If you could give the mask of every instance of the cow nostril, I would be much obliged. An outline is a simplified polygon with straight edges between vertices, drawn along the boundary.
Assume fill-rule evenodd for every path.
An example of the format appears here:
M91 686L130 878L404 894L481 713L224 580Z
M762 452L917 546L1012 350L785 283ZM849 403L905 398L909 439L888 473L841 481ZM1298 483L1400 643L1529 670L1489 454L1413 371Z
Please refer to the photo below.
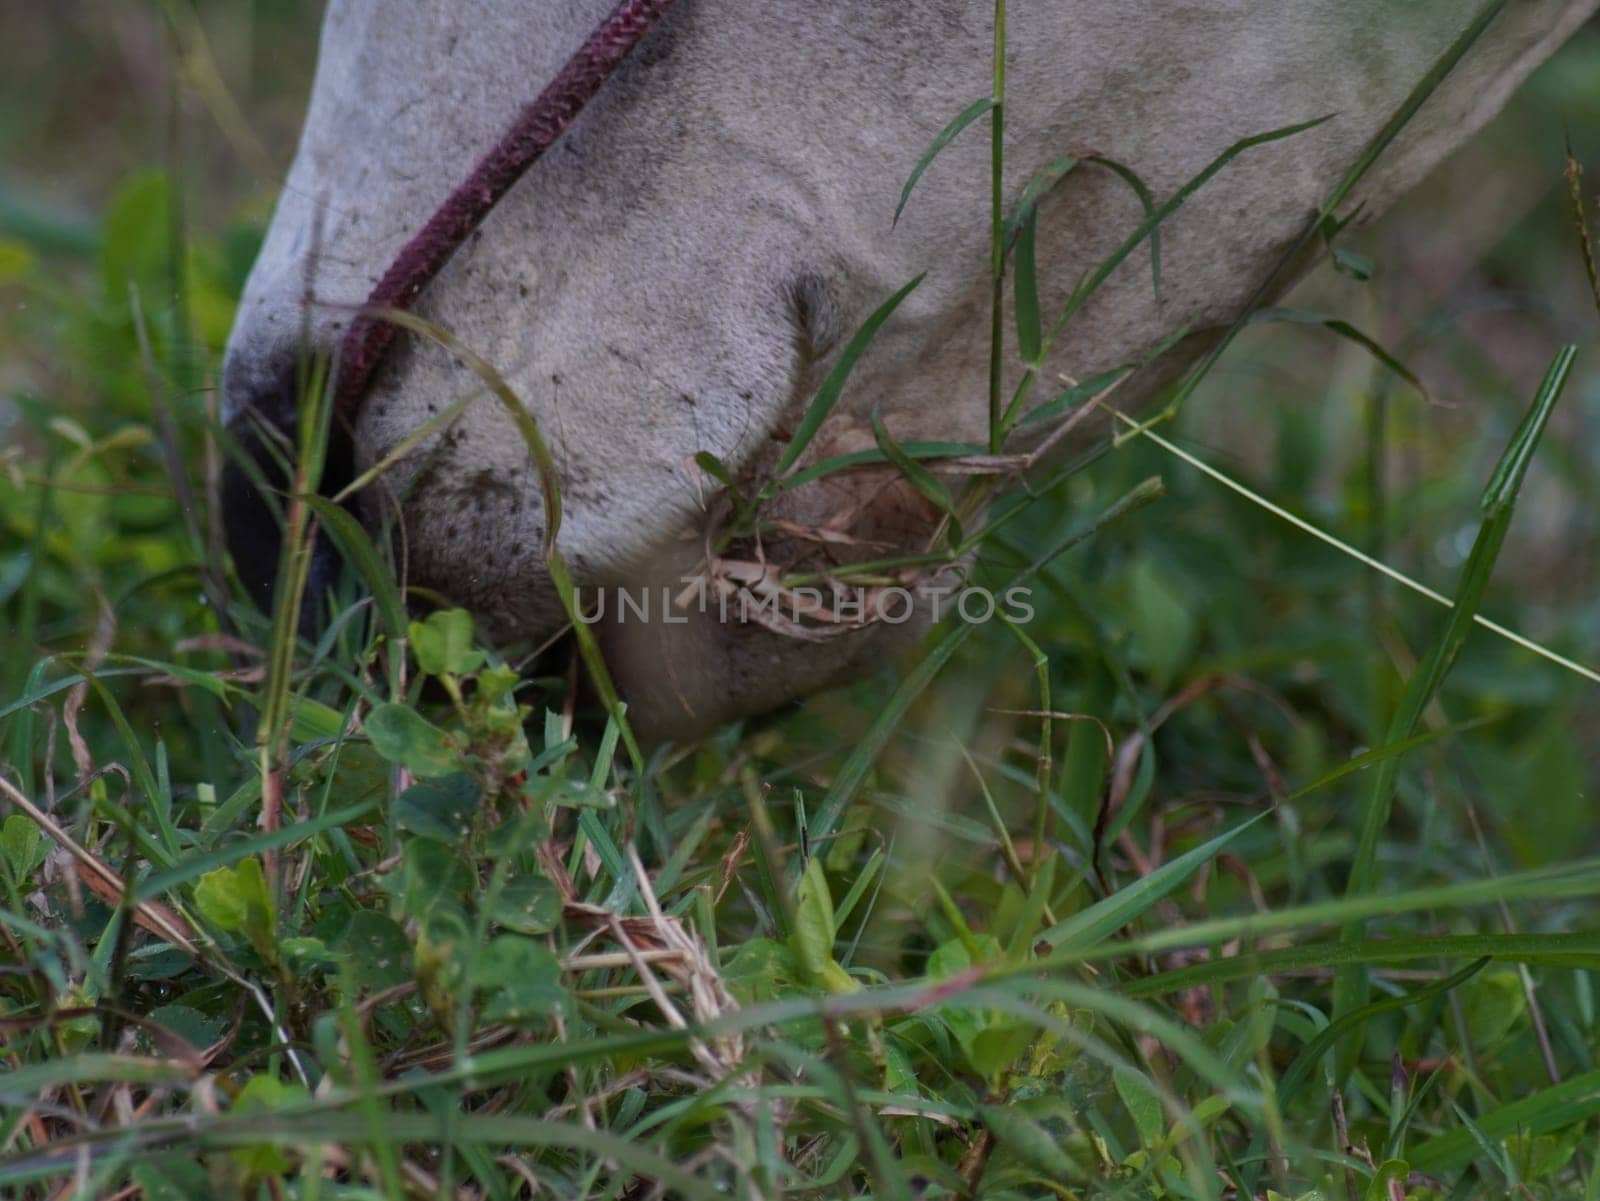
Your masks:
M295 456L298 443L298 400L304 374L294 365L270 371L244 371L231 362L223 374L227 401L227 457L219 484L223 534L239 578L250 599L267 615L272 612L285 526L285 499L294 489ZM340 556L326 533L319 532L312 550L310 571L299 620L302 633L313 633L319 626L325 597L339 579ZM325 453L318 491L324 495L337 494L353 477L353 452L347 431L334 422Z

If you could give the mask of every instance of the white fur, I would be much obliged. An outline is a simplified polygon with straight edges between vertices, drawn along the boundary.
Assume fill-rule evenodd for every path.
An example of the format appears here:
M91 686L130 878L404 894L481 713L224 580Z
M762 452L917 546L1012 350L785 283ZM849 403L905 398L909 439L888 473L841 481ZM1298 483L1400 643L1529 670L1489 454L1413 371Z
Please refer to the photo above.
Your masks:
M455 257L417 307L499 367L542 425L563 468L567 512L559 541L582 583L637 581L675 573L703 513L684 463L699 449L746 468L769 456L831 358L803 371L791 296L807 280L833 352L868 311L916 273L930 273L860 363L829 444L851 445L874 404L900 437L981 440L987 408L988 124L970 127L931 165L897 226L890 219L902 182L941 126L990 86L990 4L976 0L682 0L654 36ZM1124 361L1176 329L1230 321L1344 172L1479 5L1457 0L1023 0L1010 6L1006 186L1013 197L1040 166L1068 151L1097 150L1128 164L1165 197L1238 137L1332 113L1319 129L1243 155L1164 226L1164 294L1156 299L1142 254L1120 268L1059 344L1053 368L1083 375ZM314 287L319 301L358 304L402 244L604 14L613 0L331 0L306 131L229 344L229 404L245 403L295 351L312 231L321 223ZM400 469L411 577L468 603L499 637L540 637L561 620L540 557L543 517L536 478L510 420L489 398ZM861 634L826 648L705 624L608 634L625 687L658 729L691 728L794 697L871 661L883 640ZM1513 88L1600 5L1600 0L1514 0L1367 178L1357 197L1373 216L1497 111ZM1099 171L1077 171L1041 210L1040 263L1056 296L1126 235L1142 215L1128 188ZM367 464L477 382L447 355L410 340L392 354L362 412L357 449ZM350 313L329 305L312 314L316 337L332 344Z

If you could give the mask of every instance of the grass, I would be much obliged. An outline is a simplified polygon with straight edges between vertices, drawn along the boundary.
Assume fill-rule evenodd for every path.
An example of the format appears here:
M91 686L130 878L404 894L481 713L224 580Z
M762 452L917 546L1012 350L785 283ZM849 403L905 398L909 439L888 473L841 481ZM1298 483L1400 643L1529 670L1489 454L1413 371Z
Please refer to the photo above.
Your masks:
M1594 357L1557 348L1592 331L1556 136L1550 195L1485 256L1502 293L1544 292L1565 318L1517 332L1545 361L1502 368L1506 329L1458 315L1400 317L1384 233L1336 240L1340 266L1376 259L1370 284L1329 271L1289 323L1243 323L1211 380L1196 380L1177 423L1107 445L983 511L989 485L937 473L939 458L994 455L1027 406L994 391L990 446L878 448L947 513L939 555L973 552L984 583L1033 586L1027 626L954 624L877 677L688 745L629 751L623 714L574 692L577 662L508 663L454 610L410 614L369 534L313 496L293 510L298 542L325 523L358 576L315 643L296 639L293 559L277 614L255 613L217 566L211 377L253 240L250 226L180 222L182 172L144 172L124 182L89 229L0 216L0 284L19 317L0 343L23 369L0 413L0 624L0 1193L21 1198L763 1196L1424 1199L1600 1197L1600 1062L1596 700L1590 681L1481 627L1486 619L1594 667L1593 486L1581 423L1594 417ZM1030 301L1032 212L1005 212L994 205L998 299L1009 294L1036 362L1053 327ZM1554 108L1594 104L1592 78L1556 62L1518 117L1548 135ZM1264 494L1288 514L1441 591L1449 607L1408 594L1250 498ZM815 478L796 453L735 509L743 533L777 491ZM1000 79L950 136L1005 128ZM1164 197L1143 197L1148 218L1117 254L1156 253ZM1390 384L1400 363L1460 406L1440 409ZM849 384L845 365L798 428L809 438ZM1115 384L1065 392L1052 421Z

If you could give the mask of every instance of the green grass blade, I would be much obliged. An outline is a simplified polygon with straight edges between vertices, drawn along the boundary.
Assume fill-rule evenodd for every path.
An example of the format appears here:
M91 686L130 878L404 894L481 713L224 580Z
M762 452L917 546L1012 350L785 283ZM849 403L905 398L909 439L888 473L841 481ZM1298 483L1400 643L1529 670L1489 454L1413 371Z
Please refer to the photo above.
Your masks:
M818 389L772 474L779 479L786 475L813 440L841 397L852 370L879 330L901 303L926 277L920 273L878 307L850 340Z
M1561 1130L1600 1115L1600 1070L1591 1070L1475 1117L1475 1124L1490 1139L1501 1139L1516 1133L1535 1135ZM1477 1157L1479 1151L1472 1133L1463 1128L1441 1134L1410 1150L1407 1159L1417 1171L1438 1172L1463 1167Z
M1023 222L1014 250L1014 305L1019 354L1024 363L1037 366L1042 352L1042 335L1036 255L1036 213L1031 211Z
M1058 184L1075 170L1085 160L1077 156L1065 155L1049 163L1034 174L1019 196L1003 228L1003 245L1009 249L1014 246L1025 223L1034 217L1039 202Z
M921 463L904 452L885 427L876 406L870 414L870 422L875 441L888 460L913 487L949 521L952 541L959 543L962 537L955 500L942 480Z
M1134 368L1124 366L1112 369L1070 386L1028 412L1021 420L1021 425L1050 421L1078 407L1110 387Z
M1139 997L1163 994L1310 968L1325 968L1357 963L1401 963L1419 959L1486 958L1503 961L1600 970L1600 932L1571 933L1501 934L1398 937L1352 942L1319 942L1267 951L1242 953L1126 982L1119 987L1125 995Z
M1569 345L1557 354L1541 384L1530 411L1510 443L1483 495L1484 520L1462 573L1452 613L1428 657L1408 681L1384 742L1390 744L1411 738L1424 711L1451 670L1473 627L1473 619L1482 601L1510 524L1515 497L1524 479L1532 455L1568 379L1577 349ZM1396 755L1378 764L1363 806L1358 844L1345 889L1348 896L1370 895L1377 886L1377 854L1379 841L1387 828L1401 761ZM1366 973L1358 967L1341 970L1335 985L1335 1015L1342 1015L1365 1004L1367 993ZM1343 1065L1351 1067L1361 1043L1358 1030L1347 1046ZM1345 928L1344 937L1356 941L1362 936L1363 925L1356 921Z
M1589 859L1552 868L1405 890L1383 895L1346 897L1267 911L1196 921L1182 927L1155 931L1089 954L1059 953L1051 958L1072 962L1109 958L1124 954L1156 954L1182 947L1211 945L1235 939L1251 939L1282 931L1338 925L1379 915L1394 916L1431 909L1454 910L1518 900L1537 899L1543 901L1600 896L1600 859Z
M1024 188L1005 223L1002 241L1007 249L1014 246L1024 223L1033 217L1041 200L1079 166L1086 164L1100 167L1110 172L1129 187L1138 199L1147 220L1155 214L1157 205L1149 188L1138 174L1124 164L1098 153L1080 156L1064 155L1039 170ZM1159 226L1150 233L1152 278L1154 292L1159 298L1161 291L1161 232Z
M1295 136L1319 126L1332 117L1323 117L1267 131L1238 140L1227 148L1147 217L1074 293L1056 322L1051 334L1052 341L1115 270L1175 212L1202 187L1223 170L1237 157L1251 149Z
M393 575L361 523L345 507L312 493L301 498L316 514L342 552L346 561L355 567L372 594L388 644L390 700L400 700L402 689L403 649L407 638L408 624L404 602L395 583Z
M1578 347L1568 344L1557 353L1540 385L1533 404L1524 417L1485 489L1481 501L1481 510L1490 518L1509 513L1514 505L1543 432L1566 385L1576 358Z
M1164 864L1155 870L1049 929L1037 941L1048 942L1055 951L1080 950L1097 945L1138 918L1177 888L1198 869L1213 859L1238 836L1261 820L1266 814L1258 814Z
M1309 1041L1277 1085L1277 1097L1280 1105L1287 1107L1309 1079L1322 1057L1333 1048L1345 1031L1389 1012L1402 1009L1444 995L1465 983L1485 967L1491 961L1486 957L1475 960L1451 975L1409 992L1376 1001L1336 1018Z
M1351 757L1311 782L1286 796L1283 803L1291 803L1304 798L1346 777L1388 760L1400 757L1411 751L1489 724L1497 719L1494 714L1469 721L1449 724L1438 729L1426 731Z
M788 491L834 474L855 468L882 465L889 461L882 449L866 449L824 459L789 475L781 481L779 491ZM902 453L917 461L987 455L987 445L969 443L908 441L898 444Z
M897 223L918 181L943 149L970 124L998 105L994 97L990 96L976 100L949 122L939 133L915 165L902 189L894 212L893 223Z
M1508 0L1489 0L1440 57L1434 61L1427 72L1364 149L1362 154L1331 194L1320 215L1316 226L1336 214L1360 181L1398 136L1499 15Z
M1144 211L1147 220L1154 216L1157 207L1153 194L1140 176L1124 164L1103 155L1095 154L1086 157L1086 161L1102 167L1121 179L1136 195ZM1159 221L1149 235L1153 294L1160 300L1162 292L1162 278L1161 231Z
M1379 363L1409 384L1424 400L1428 399L1427 389L1414 371L1375 339L1344 319L1316 311L1287 307L1274 307L1256 310L1248 316L1247 324L1288 323L1319 326L1363 349Z
M266 851L284 848L314 837L328 830L340 829L358 821L378 807L382 798L374 797L368 800L345 806L314 818L284 826L276 830L233 841L211 851L191 855L172 867L154 873L139 881L134 891L134 901L139 902L152 899L181 886L216 868L231 865Z

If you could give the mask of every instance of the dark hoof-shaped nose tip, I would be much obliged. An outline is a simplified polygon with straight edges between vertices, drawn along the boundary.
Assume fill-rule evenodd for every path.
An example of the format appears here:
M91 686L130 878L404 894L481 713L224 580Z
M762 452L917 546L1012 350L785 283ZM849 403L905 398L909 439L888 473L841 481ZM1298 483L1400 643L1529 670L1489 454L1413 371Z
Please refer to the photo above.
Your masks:
M298 371L294 365L269 371L245 371L230 363L223 376L230 415L226 427L226 459L219 483L223 534L238 577L250 599L266 614L272 615L284 536L287 501L294 488L294 464L298 432ZM310 634L320 627L326 597L339 580L341 559L326 532L317 534L299 621L300 632ZM348 435L336 427L331 433L318 490L327 496L337 492L352 479L352 457Z

